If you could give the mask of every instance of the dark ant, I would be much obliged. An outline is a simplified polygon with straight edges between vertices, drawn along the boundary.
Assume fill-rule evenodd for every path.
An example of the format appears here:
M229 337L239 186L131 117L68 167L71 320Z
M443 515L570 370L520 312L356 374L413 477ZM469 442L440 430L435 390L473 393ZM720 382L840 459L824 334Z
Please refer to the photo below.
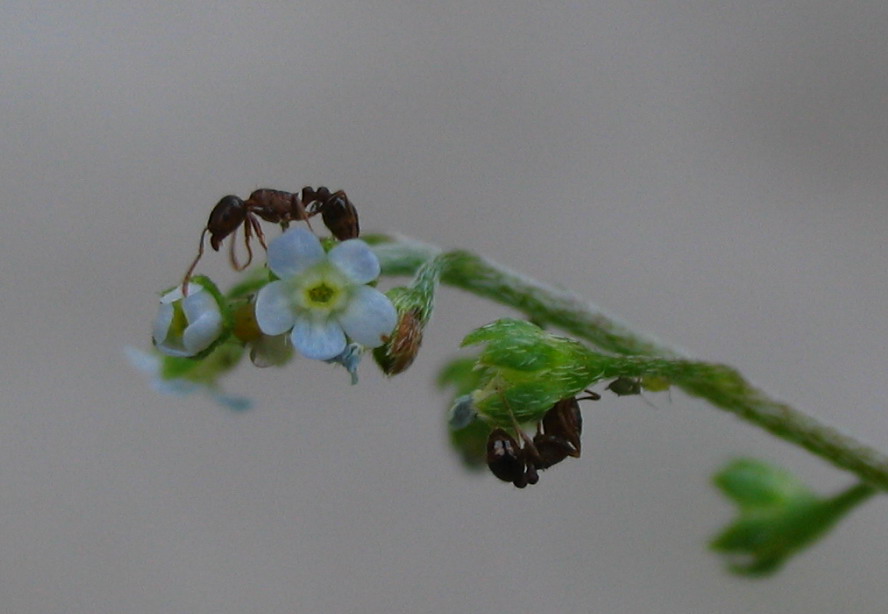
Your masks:
M582 418L577 398L572 397L558 402L544 415L541 426L532 440L539 456L540 469L546 469L562 461L569 456L576 458L580 458L581 448L580 436L582 431Z
M209 231L211 248L219 252L222 241L237 231L240 226L244 226L244 243L247 253L247 261L242 265L238 262L235 250L235 241L231 241L229 256L232 267L239 272L250 266L253 256L250 242L254 232L262 247L267 250L267 246L264 233L258 219L280 225L283 231L287 229L291 221L306 221L310 228L309 218L320 213L325 224L337 239L344 240L357 237L359 233L358 217L354 206L342 190L332 193L325 187L314 188L307 186L302 189L301 194L263 188L255 190L245 201L234 195L225 196L216 204L201 235L198 253L182 281L183 293L187 294L187 285L196 266L203 254L205 236Z
M559 463L569 456L576 458L580 457L581 451L580 437L582 430L582 419L578 400L598 400L601 396L588 390L588 396L579 398L570 397L557 402L547 411L542 420L537 426L537 432L532 441L516 424L516 428L526 444L522 448L516 440L503 429L498 428L491 432L487 445L487 464L492 473L502 481L510 482L518 488L523 488L530 484L537 484L539 477L538 472Z

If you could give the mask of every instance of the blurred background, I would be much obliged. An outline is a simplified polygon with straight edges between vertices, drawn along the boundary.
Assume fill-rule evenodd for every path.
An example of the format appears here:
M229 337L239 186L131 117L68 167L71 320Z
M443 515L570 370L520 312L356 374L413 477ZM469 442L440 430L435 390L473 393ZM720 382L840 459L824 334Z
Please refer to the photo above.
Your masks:
M575 291L646 332L706 360L732 363L763 388L884 451L888 448L885 390L888 247L888 5L882 1L442 2L23 2L8 0L0 9L2 236L2 379L5 398L0 416L0 591L5 611L18 614L317 612L825 612L885 612L884 571L888 564L884 502L877 500L850 515L828 538L771 579L752 581L731 577L705 543L734 513L709 483L711 474L736 455L753 455L787 467L824 493L855 481L826 463L679 392L619 399L585 405L584 458L560 464L526 491L462 469L447 443L444 422L449 396L434 389L433 380L467 331L510 312L454 290L442 291L420 358L409 372L387 381L366 361L356 388L340 369L302 359L284 370L243 368L227 381L227 391L254 398L254 410L234 414L202 396L159 396L123 356L127 344L147 349L158 292L178 282L194 255L209 211L221 196L270 187L294 191L308 184L344 188L358 207L364 231L395 231L447 247L469 248L538 279ZM235 279L224 256L209 252L198 269L222 283Z

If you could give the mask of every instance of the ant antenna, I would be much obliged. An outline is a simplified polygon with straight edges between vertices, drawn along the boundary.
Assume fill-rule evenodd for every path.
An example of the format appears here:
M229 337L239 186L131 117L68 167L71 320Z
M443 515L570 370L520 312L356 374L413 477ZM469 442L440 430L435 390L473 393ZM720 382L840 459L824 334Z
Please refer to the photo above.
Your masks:
M183 296L187 296L188 292L188 286L194 270L202 256L204 251L204 242L205 236L209 229L205 227L201 234L200 238L198 254L197 255L189 267L183 279L181 284Z

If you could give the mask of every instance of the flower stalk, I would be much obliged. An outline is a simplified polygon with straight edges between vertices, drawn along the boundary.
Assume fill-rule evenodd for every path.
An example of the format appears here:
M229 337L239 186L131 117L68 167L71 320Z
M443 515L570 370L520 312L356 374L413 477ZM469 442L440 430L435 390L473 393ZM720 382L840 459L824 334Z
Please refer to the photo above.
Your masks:
M523 312L536 323L554 326L589 342L607 352L629 356L669 359L678 370L669 377L689 395L701 398L760 427L776 436L800 446L840 468L854 473L865 483L882 490L888 490L888 457L783 402L774 399L753 386L732 367L688 360L685 353L639 333L578 296L534 280L468 251L443 252L435 246L400 237L378 235L366 238L379 258L384 276L413 275L424 262L440 256L442 282Z

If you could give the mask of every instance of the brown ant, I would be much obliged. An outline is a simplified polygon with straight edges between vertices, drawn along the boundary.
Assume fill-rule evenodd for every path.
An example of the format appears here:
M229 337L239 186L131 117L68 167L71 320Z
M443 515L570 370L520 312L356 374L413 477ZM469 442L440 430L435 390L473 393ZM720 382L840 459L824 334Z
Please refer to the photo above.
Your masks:
M542 420L537 426L537 432L532 440L516 425L516 429L526 444L522 448L515 439L501 428L494 429L488 437L487 448L487 464L492 473L502 481L510 482L520 489L530 484L537 484L539 477L538 472L559 463L569 456L576 458L580 457L581 450L580 437L582 430L582 420L578 400L598 400L601 396L588 390L588 396L579 398L570 397L557 402L547 411Z
M320 213L325 224L337 239L344 240L357 237L359 233L358 217L354 206L342 190L332 193L325 187L314 188L307 186L299 194L265 188L254 190L246 201L232 195L224 196L215 206L201 235L198 253L185 275L182 283L183 293L187 295L187 285L197 264L203 255L205 235L209 232L211 248L219 252L222 241L237 231L240 226L244 226L244 243L247 253L247 260L242 266L236 256L234 239L230 245L229 257L232 267L237 271L242 271L250 265L253 256L250 242L254 232L262 247L267 250L267 243L258 218L279 225L285 231L291 221L306 221L310 228L309 218Z

